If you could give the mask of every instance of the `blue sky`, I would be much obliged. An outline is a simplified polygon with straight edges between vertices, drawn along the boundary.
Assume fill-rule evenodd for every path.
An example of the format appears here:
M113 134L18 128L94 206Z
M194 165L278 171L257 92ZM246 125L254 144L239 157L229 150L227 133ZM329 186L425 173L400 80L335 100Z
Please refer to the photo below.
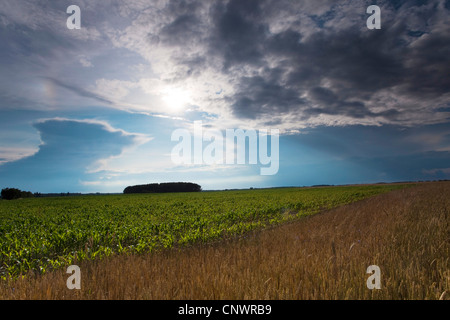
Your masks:
M450 179L450 1L347 1L229 0L203 1L199 0L97 1L47 1L3 0L0 11L0 188L14 187L35 192L120 192L128 185L175 181L197 182L205 189L289 186ZM177 143L170 139L176 129L190 130L199 119L207 129L279 130L279 169L276 175L260 175L261 164L199 165L177 164L172 161L171 152ZM381 30L369 30L366 25L368 6L373 4L381 7ZM81 11L81 29L68 29L66 8L77 4Z

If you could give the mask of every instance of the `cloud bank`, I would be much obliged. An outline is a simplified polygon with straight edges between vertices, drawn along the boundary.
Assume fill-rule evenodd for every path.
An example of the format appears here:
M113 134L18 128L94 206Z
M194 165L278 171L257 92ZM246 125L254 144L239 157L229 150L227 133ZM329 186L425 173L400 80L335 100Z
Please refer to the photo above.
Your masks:
M14 185L25 178L28 187L37 190L52 191L52 184L64 184L73 188L78 185L81 178L89 176L88 168L100 161L123 154L129 148L148 142L151 138L138 134L133 134L111 127L108 123L92 120L75 120L56 118L43 120L34 124L40 135L42 142L37 152L30 156L13 162L6 163L0 167L1 181L2 185Z
M31 65L30 74L37 76L66 95L70 94L72 104L99 104L134 112L146 112L150 114L179 114L184 111L170 106L184 104L184 108L216 115L216 125L266 127L294 130L317 126L374 125L392 124L406 126L440 123L450 120L450 81L448 75L450 68L450 34L448 2L442 0L426 1L378 1L382 14L382 30L368 30L366 26L368 1L347 1L231 0L225 1L162 0L119 3L112 1L98 1L80 2L84 26L79 33L57 27L64 23L67 15L58 14L63 5L46 2L8 1L0 10L3 35L8 42L2 44L2 51L12 63L8 70L13 76L19 58L28 54L33 62L42 62L41 67ZM28 95L0 93L5 105L31 107L33 103L24 97L32 96L34 108L49 106L49 98L32 89ZM60 94L53 93L53 105L68 105ZM176 101L169 98L175 95L181 97ZM68 72L61 72L63 66Z
M170 83L182 83L184 87L199 88L194 94L194 102L200 110L217 113L223 118L260 125L275 125L288 129L302 128L321 125L371 125L394 124L410 126L443 122L449 120L450 56L450 27L448 23L449 9L445 1L430 1L419 4L407 1L403 3L380 2L383 17L381 30L367 30L366 25L368 3L361 1L254 1L231 0L227 1L174 1L160 2L141 11L131 26L113 35L115 45L136 51L152 63L152 67L161 80Z

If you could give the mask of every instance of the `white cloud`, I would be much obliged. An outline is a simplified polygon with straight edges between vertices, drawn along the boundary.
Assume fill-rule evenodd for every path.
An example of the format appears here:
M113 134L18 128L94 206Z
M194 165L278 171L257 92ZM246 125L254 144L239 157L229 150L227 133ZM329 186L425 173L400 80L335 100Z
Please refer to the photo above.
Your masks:
M0 147L0 165L5 163L10 162L16 161L33 155L39 150L38 148L26 147Z
M95 92L110 99L119 101L126 97L130 93L130 89L131 89L137 85L132 82L128 81L113 80L103 79L104 78L96 80L94 91Z
M92 67L94 66L90 60L86 57L81 57L79 61L82 66L86 68Z

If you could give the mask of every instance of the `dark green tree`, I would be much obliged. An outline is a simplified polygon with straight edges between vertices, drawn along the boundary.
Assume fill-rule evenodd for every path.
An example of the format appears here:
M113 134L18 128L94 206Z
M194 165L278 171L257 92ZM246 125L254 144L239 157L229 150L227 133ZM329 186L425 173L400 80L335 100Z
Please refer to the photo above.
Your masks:
M33 194L30 192L26 191L22 191L18 189L14 188L4 188L6 189L2 189L1 194L2 199L8 200L12 200L22 198L28 198L33 197Z
M198 192L202 191L201 186L197 184L193 183L185 182L172 182L168 183L159 183L161 184L155 183L151 184L143 185L130 186L124 189L124 194L137 193L159 193L182 192Z

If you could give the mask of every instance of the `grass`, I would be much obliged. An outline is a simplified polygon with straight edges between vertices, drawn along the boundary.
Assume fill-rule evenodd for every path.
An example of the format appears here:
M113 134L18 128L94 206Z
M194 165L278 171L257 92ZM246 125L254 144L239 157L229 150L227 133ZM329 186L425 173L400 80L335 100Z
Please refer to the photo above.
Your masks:
M448 299L450 291L450 233L449 222L450 200L450 182L420 184L414 187L396 190L295 220L264 230L257 230L216 242L199 243L186 247L177 247L143 254L129 253L108 256L102 259L86 260L79 263L81 270L81 290L68 290L66 286L67 274L61 268L42 275L36 274L20 279L3 282L0 286L0 299L402 299ZM366 286L368 265L378 265L381 270L381 290L369 290Z
M321 210L349 203L403 186L356 186L329 188L298 188L245 190L218 192L163 194L143 194L34 199L26 199L0 202L0 278L18 277L30 271L42 273L86 260L98 259L115 254L130 253L142 253L166 248L187 246L197 243L218 240L275 225L316 213Z

